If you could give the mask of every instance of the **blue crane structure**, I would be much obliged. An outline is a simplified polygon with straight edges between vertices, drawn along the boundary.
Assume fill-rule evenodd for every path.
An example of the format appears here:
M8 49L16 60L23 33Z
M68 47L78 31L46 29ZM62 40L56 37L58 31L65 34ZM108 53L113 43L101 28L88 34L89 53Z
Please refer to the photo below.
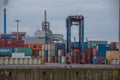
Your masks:
M77 49L79 49L81 54L84 54L84 17L81 15L77 15L73 16L68 16L66 20L67 36L67 53L71 53L71 27L74 25L79 26L79 48Z

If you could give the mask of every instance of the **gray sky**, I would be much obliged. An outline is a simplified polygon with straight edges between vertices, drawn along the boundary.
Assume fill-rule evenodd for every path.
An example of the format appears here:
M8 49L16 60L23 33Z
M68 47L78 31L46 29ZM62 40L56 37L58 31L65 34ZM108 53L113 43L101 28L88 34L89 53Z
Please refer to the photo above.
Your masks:
M20 19L21 21L19 24L19 31L23 31L27 32L28 35L33 35L35 31L37 28L38 26L41 30L41 23L43 20L44 10L47 10L47 19L50 23L50 27L53 33L59 33L64 34L65 39L66 37L66 25L65 21L67 16L72 15L83 15L85 18L85 22L84 20L85 26L85 37L87 37L89 41L90 40L108 40L109 42L114 41L118 41L118 35L119 17L119 0L9 0L9 2L7 6L6 5L7 11L7 33L9 33L12 31L16 31L16 22L13 20ZM3 33L3 9L5 6L3 5L3 1L5 0L0 0L0 33ZM72 35L72 39L75 34L76 39L78 34L76 33L77 29L77 27L72 27L72 31L74 35Z

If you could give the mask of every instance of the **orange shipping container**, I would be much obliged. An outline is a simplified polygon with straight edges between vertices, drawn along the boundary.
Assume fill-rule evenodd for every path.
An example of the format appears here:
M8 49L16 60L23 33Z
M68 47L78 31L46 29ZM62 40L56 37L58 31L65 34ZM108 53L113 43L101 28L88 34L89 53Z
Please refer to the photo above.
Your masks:
M117 51L107 51L106 53L106 57L108 60L113 59L120 59L120 53Z
M42 50L42 44L27 44L28 49L29 48L32 48L34 50Z

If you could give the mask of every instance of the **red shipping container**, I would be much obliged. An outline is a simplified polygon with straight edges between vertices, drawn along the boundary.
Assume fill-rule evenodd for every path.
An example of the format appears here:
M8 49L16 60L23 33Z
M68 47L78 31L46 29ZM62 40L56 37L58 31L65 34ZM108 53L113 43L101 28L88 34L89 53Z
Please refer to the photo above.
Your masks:
M92 56L97 56L97 49L96 48L92 48Z
M0 47L5 47L5 40L0 40Z
M111 42L110 46L111 50L117 49L116 48L116 43L115 42Z
M85 49L85 63L90 64L92 63L92 49Z
M56 57L55 55L55 63L57 63L58 59L57 55Z
M48 56L45 56L44 60L45 59L44 61L48 63Z
M13 43L14 47L24 47L24 41L22 40L13 40Z
M32 56L35 57L39 57L39 50L32 50Z
M55 63L55 56L53 56L53 63Z
M71 56L71 63L74 63L74 56Z
M79 63L79 55L80 57L79 53L74 53L74 63Z
M7 47L14 48L13 41L14 40L6 40L5 43L5 47Z
M84 65L85 62L85 56L83 54L81 61Z
M102 64L102 56L98 56L99 65L100 64Z

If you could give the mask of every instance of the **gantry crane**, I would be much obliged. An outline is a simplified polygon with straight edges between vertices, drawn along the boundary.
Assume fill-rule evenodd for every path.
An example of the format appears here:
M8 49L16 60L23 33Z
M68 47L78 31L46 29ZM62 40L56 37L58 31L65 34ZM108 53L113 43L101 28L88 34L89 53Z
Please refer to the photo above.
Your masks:
M73 25L77 25L79 28L79 45L78 50L79 48L79 52L82 56L84 53L84 17L81 15L77 15L73 16L68 16L66 20L67 36L67 54L70 54L72 49L71 48L71 28ZM69 59L69 58L67 55L67 59ZM68 61L70 60L68 60L66 60ZM70 62L68 62L66 62L68 63Z

